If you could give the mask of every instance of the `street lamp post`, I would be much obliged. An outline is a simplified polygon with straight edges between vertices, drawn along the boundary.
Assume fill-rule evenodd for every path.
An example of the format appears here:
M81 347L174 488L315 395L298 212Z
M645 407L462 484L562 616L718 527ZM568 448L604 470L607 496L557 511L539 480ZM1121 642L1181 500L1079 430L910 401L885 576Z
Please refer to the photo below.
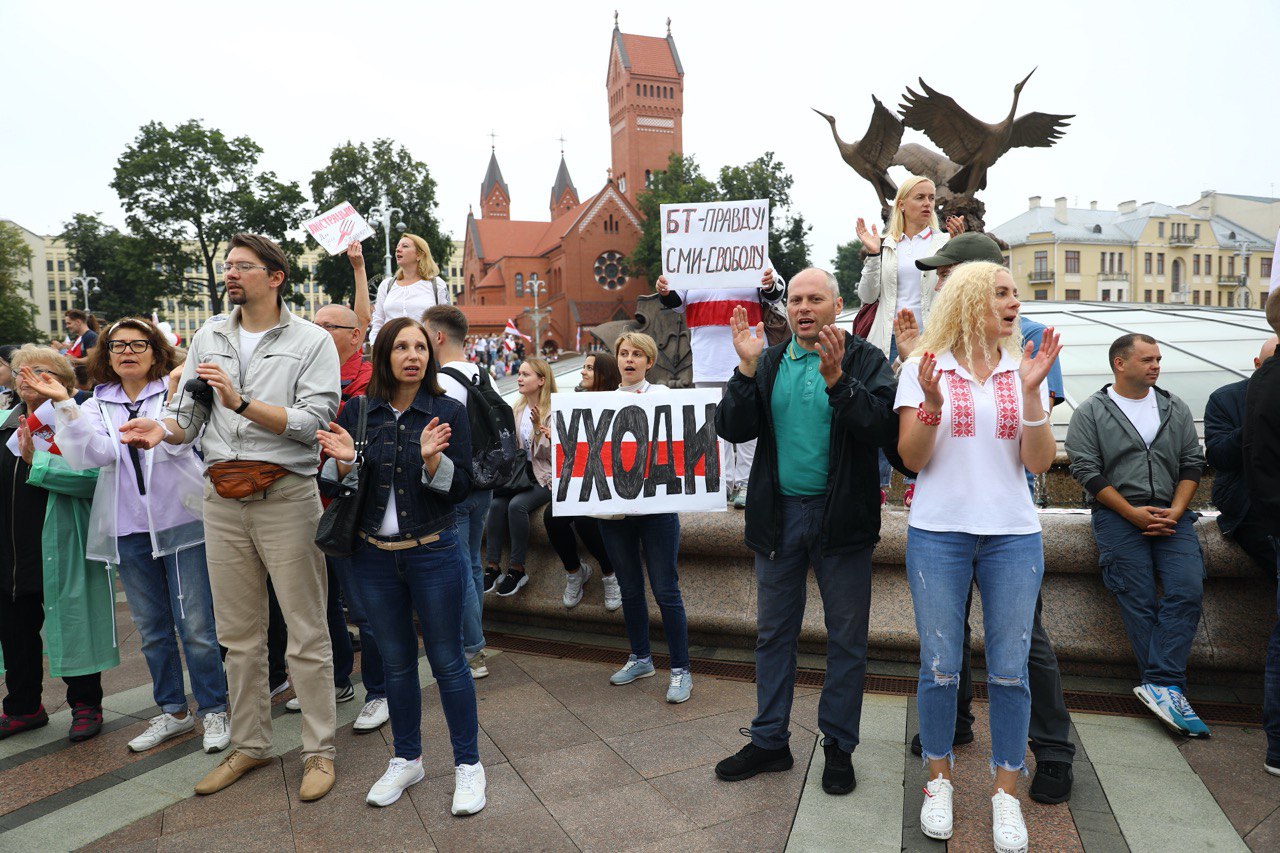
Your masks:
M379 203L369 211L369 219L380 225L384 231L385 263L385 275L389 278L393 275L392 258L390 244L390 233L393 214L403 215L403 210L391 206L387 194L384 192ZM402 222L396 222L397 230L404 230L408 227Z
M73 298L83 292L85 300L85 309L86 313L91 313L90 306L90 293L95 294L100 294L101 290L97 285L99 280L95 277L91 276L86 276L82 275L71 279L71 284L69 291L73 296Z
M533 342L536 356L541 352L540 326L543 317L550 313L548 309L539 307L539 293L546 293L545 281L538 279L536 272L530 276L526 286L533 291L534 305L532 309L526 308L523 313L527 314L532 319L534 330L534 337Z

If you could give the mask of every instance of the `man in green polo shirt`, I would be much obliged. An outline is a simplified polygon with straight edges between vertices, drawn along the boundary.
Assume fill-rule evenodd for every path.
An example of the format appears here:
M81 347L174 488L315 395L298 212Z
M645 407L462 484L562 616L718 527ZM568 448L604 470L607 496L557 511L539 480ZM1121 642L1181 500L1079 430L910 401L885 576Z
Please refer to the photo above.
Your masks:
M725 442L759 439L748 486L752 498L746 509L745 542L754 552L758 592L756 661L758 710L751 727L751 743L715 767L719 779L736 782L763 772L786 770L792 766L788 726L793 697L797 643L805 608L808 570L812 565L822 597L827 633L827 674L818 711L826 759L822 787L829 794L848 794L857 784L850 757L858 743L866 658L871 582L871 555L880 530L878 448L897 443L897 416L892 412L897 383L880 349L835 327L834 320L843 306L832 274L812 267L791 281L786 302L793 338L766 349L762 323L752 330L741 307L735 311L731 326L739 363L717 411L716 429Z

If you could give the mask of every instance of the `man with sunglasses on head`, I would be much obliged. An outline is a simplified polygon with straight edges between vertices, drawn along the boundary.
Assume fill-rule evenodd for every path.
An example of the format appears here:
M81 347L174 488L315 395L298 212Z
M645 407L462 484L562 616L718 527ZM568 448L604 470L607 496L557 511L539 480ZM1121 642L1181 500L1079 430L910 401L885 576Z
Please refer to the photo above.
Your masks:
M327 578L324 557L313 542L322 509L315 480L320 461L316 430L326 428L336 414L340 393L338 353L330 333L290 313L279 295L289 273L287 257L275 242L254 234L237 234L230 240L224 270L227 299L234 307L227 318L206 324L193 338L178 391L164 420L132 419L121 427L121 441L139 447L188 443L200 435L206 466L204 509L208 562L219 640L228 650L226 665L231 704L231 754L196 785L196 794L211 794L226 788L250 770L270 763L272 724L266 651L268 575L279 599L291 637L287 653L293 684L301 705L303 773L298 797L306 802L325 796L334 783L336 713L332 651L326 618ZM213 392L199 401L187 388L198 378Z

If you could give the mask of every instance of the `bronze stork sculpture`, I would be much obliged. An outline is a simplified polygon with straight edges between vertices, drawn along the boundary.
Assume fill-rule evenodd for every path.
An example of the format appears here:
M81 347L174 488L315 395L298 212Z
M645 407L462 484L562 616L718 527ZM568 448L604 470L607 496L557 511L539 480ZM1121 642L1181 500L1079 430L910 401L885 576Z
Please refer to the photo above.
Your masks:
M1067 122L1074 115L1057 115L1038 112L1029 113L1015 119L1018 101L1023 88L1034 71L1015 85L1013 102L1006 118L997 124L988 124L973 117L952 98L933 89L920 78L923 95L908 88L901 109L903 123L908 127L921 131L951 159L962 166L946 184L955 195L969 196L987 187L987 171L1008 149L1016 147L1050 147L1063 135Z
M860 176L873 185L882 207L882 218L887 219L892 200L897 191L897 186L889 177L887 172L899 147L903 131L902 123L895 114L885 107L881 101L873 95L873 113L866 133L862 139L852 143L843 141L836 130L836 118L818 110L813 109L830 124L832 133L843 160Z

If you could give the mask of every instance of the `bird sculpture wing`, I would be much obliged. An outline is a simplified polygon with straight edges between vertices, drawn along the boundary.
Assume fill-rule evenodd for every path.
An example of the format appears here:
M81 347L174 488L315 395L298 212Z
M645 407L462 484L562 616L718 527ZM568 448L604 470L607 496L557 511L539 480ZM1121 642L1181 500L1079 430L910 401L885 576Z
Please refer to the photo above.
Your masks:
M954 99L931 88L920 78L919 82L924 94L918 94L909 88L904 97L905 103L900 106L903 122L906 126L921 131L953 161L962 164L972 161L979 153L983 144L991 134L991 128L965 111Z
M898 117L873 95L874 108L870 123L866 133L858 144L858 148L865 161L877 172L885 172L893 163L893 158L899 147L903 133L903 126Z
M907 143L900 146L893 158L892 165L901 166L907 169L911 174L927 178L938 187L945 185L961 167L942 154L917 143Z
M1014 121L1009 147L1050 147L1064 134L1068 119L1074 118L1074 115L1057 115L1038 112L1032 112L1019 117Z

